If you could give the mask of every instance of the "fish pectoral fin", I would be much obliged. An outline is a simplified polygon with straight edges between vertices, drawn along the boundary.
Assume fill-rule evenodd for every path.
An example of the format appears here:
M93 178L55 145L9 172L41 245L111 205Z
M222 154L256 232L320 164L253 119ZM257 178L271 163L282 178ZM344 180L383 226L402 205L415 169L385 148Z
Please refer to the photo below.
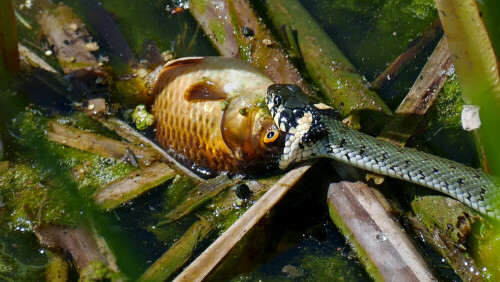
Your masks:
M229 96L224 90L221 84L205 79L202 81L194 84L189 87L186 91L184 97L187 101L192 102L212 101L217 100L224 100Z

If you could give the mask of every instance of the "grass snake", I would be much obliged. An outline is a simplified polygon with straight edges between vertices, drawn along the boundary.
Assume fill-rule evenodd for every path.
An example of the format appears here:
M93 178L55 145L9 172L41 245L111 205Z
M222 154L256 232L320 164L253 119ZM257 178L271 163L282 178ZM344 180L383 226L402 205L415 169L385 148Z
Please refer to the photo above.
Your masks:
M312 103L298 86L289 84L274 84L268 87L266 98L266 103L278 127L286 133L285 147L279 161L280 168L284 169L295 163L312 158L330 158L365 170L415 183L441 192L458 200L477 211L483 214L500 220L498 184L498 179L483 172L453 161L409 148L405 148L383 141L349 128L339 121L334 110L326 105Z

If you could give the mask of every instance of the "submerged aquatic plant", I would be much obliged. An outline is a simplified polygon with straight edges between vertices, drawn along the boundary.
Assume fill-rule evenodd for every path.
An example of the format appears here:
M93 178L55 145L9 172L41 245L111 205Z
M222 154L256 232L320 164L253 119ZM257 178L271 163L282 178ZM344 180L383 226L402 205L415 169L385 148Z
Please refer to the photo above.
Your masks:
M108 238L112 247L116 248L118 260L121 268L128 275L134 278L139 277L142 272L147 268L146 259L139 258L147 253L148 259L152 262L155 258L159 257L165 248L171 245L173 238L166 241L150 239L150 237L141 237L137 240L125 241L124 245L116 242L123 238L130 236L136 239L138 235L135 233L141 233L146 225L148 228L153 229L149 224L155 224L154 227L159 228L155 222L157 221L165 221L165 214L162 214L160 220L149 215L158 213L158 206L163 206L163 202L160 205L153 203L159 198L163 199L164 197L156 197L159 193L165 193L161 188L151 192L148 192L143 196L121 208L109 207L114 211L109 213L103 212L104 217L114 219L107 221L103 221L100 232L108 234ZM208 55L216 53L209 46L206 41L202 41L204 47L199 49L203 51L189 51L191 47L195 48L197 44L189 44L190 47L179 50L182 42L189 41L184 39L190 36L180 36L180 39L172 39L172 42L166 40L165 30L175 33L177 25L182 32L186 31L186 34L193 33L196 28L191 22L188 29L184 27L183 17L188 16L187 11L175 15L169 14L165 14L164 7L159 7L161 1L156 1L151 5L157 5L154 15L142 11L148 11L153 10L148 5L129 3L125 6L120 0L117 4L111 1L102 2L102 6L114 12L114 18L121 23L128 40L132 42L133 49L137 54L141 53L141 48L145 48L142 41L143 38L154 38L156 42L161 42L160 47L162 50L173 49L178 54L191 55L195 54ZM233 47L234 54L241 52L243 56L250 60L259 61L260 65L266 67L265 60L268 56L267 50L280 51L279 39L274 39L270 33L264 29L263 25L254 26L252 25L245 26L236 23L242 19L247 19L247 14L238 14L240 2L236 1L225 1L231 5L227 5L232 11L227 18L221 17L217 17L217 23L211 25L216 28L214 37L219 43L236 42ZM92 185L96 183L104 184L110 180L106 173L106 169L101 167L114 166L121 173L135 171L132 166L120 162L115 164L110 161L106 161L101 158L88 153L75 153L74 149L70 149L60 145L52 146L41 146L41 144L47 140L39 141L42 139L32 139L29 145L46 151L34 156L29 156L21 154L23 157L30 158L45 157L45 162L40 163L45 164L52 162L56 162L69 171L57 170L62 175L72 175L79 180L83 180L79 184L93 189L101 185ZM216 235L220 233L230 225L247 207L253 203L253 198L249 200L236 199L236 195L232 189L228 189L214 196L210 193L199 191L187 194L187 198L196 203L188 207L181 205L177 208L187 213L191 211L203 213L211 222L217 229ZM385 32L384 36L389 37L395 37L394 41L398 41L398 45L405 47L407 43L407 39L414 39L413 33L417 33L421 31L408 32L404 37L396 37L403 33L406 28L416 27L410 24L398 26L393 32L391 29L391 24L380 24L380 30ZM115 97L120 95L122 90L133 92L135 75L126 75L117 78L111 86L104 90L110 90L113 101L121 101ZM416 0L412 2L413 6L421 8L412 20L425 19L425 21L431 20L435 15L435 11L429 8L433 2L428 0L424 1ZM354 11L359 11L365 15L371 14L369 10L373 3L368 3L368 1L346 1L346 5ZM294 275L305 275L312 274L312 277L321 277L321 274L317 274L311 269L316 268L316 260L314 266L309 266L307 262L301 266L297 265L296 269L305 269L306 274L299 271ZM186 226L185 222L189 223L194 217L185 220L182 224L178 222L170 222L166 229L176 229L171 233L182 234L182 228ZM102 57L99 61L101 67L107 68L105 57L108 52L113 52L113 50L106 50L106 45L99 41L100 48L99 53ZM202 11L205 7L210 12L206 5L209 1L193 1L192 8L196 10L193 14ZM127 257L127 252L120 252L120 250L137 247L138 246L143 252L137 252L135 258ZM396 23L401 19L397 12L379 20L388 22ZM236 34L236 41L231 41L231 32L222 35L224 31L221 27L233 28ZM186 192L181 187L176 191L168 191L165 195L182 195ZM161 25L155 24L163 17L167 17L170 19L169 24ZM352 61L358 62L374 60L368 56L361 56ZM388 1L387 7L402 5L404 1ZM7 136L9 144L16 143L23 143L24 140L13 142L11 135L5 134L1 137ZM125 161L134 159L134 153L129 153L121 161ZM98 265L95 269L105 274L103 277L108 279L107 271L102 271L102 265ZM64 159L68 156L64 153L70 154L74 153L75 155L71 162ZM80 157L85 155L90 158L85 162L80 163ZM386 241L386 237L380 235L378 245ZM345 83L339 83L335 80L332 84L340 87L345 86ZM197 245L185 252L189 255L195 250ZM127 60L134 56L131 51L127 51ZM133 106L137 103L131 99L124 99ZM208 204L208 209L202 211L195 208L202 207ZM18 153L10 152L7 157L13 160L13 154L19 155ZM286 270L288 274L294 272L293 268L287 267ZM289 189L292 185L287 183L280 186ZM385 8L383 13L389 13L394 9ZM263 48L258 52L253 52L259 43L259 48ZM151 122L150 117L145 115L145 121ZM347 100L343 101L338 100L339 105L345 104ZM134 258L141 261L140 263L133 264ZM374 1L376 5L382 6L381 1ZM333 64L333 67L341 68L341 64ZM339 99L349 99L349 95L345 95ZM94 166L94 161L100 165L102 161L103 166ZM416 8L409 7L405 12L411 11ZM71 131L66 127L60 127L64 131ZM270 213L266 211L262 211L268 218ZM427 26L427 22L421 22L422 27ZM221 246L225 247L229 244L224 241ZM287 34L293 38L293 30ZM376 37L381 35L374 32L372 36ZM89 129L89 127L79 125L80 129L84 128ZM134 17L130 18L130 12L134 12ZM377 68L383 68L383 64L378 64ZM308 49L302 52L316 52ZM318 258L318 264L321 264L323 260ZM135 5L139 5L140 9L134 9ZM80 13L79 9L75 8L76 14ZM224 18L228 20L224 22L218 21ZM114 54L114 58L120 58L118 54ZM29 133L25 133L22 137L28 137ZM61 118L57 121L63 121L68 118ZM203 198L199 201L194 201L198 197ZM83 1L75 6L84 5ZM369 46L370 49L377 50L373 46ZM57 147L57 151L52 151L53 147ZM312 186L311 182L308 179L307 184ZM244 242L244 240L235 240L235 242ZM484 253L484 257L489 258L488 254ZM366 84L366 81L361 81L360 84ZM301 173L305 173L308 169L304 169ZM170 197L165 197L167 201L170 201ZM66 1L70 4L73 4L73 1ZM140 60L130 60L136 63ZM86 180L86 175L92 179ZM169 202L166 205L173 208ZM31 124L32 129L37 125ZM221 203L228 205L229 207L223 206ZM126 26L134 26L130 29ZM194 39L189 42L197 42ZM316 50L320 50L321 46L313 46L320 47ZM379 48L389 49L382 46ZM294 49L299 49L300 53L300 46ZM377 22L379 18L373 20ZM398 35L393 35L394 31ZM359 42L360 46L364 42ZM186 234L188 239L190 234ZM154 27L151 23L155 22ZM287 242L282 243L286 246ZM214 9L218 11L223 9ZM294 25L288 25L290 28ZM143 209L147 211L142 213ZM262 241L267 238L261 238ZM340 273L342 271L335 269ZM287 57L284 55L283 60ZM275 67L280 65L274 64ZM85 210L84 214L89 211ZM50 115L48 112L44 114ZM135 179L131 178L131 182ZM243 256L246 254L238 254ZM174 269L171 273L175 273ZM319 29L319 26L314 27ZM142 59L141 63L145 62ZM48 132L53 132L49 129ZM135 223L139 226L134 226ZM38 44L31 44L36 46ZM143 92L144 86L141 90ZM70 168L75 165L73 169ZM351 104L355 104L350 101ZM78 133L79 131L73 131ZM131 232L127 231L134 230ZM281 53L286 54L286 52ZM136 211L141 210L141 212ZM143 239L148 238L148 240Z

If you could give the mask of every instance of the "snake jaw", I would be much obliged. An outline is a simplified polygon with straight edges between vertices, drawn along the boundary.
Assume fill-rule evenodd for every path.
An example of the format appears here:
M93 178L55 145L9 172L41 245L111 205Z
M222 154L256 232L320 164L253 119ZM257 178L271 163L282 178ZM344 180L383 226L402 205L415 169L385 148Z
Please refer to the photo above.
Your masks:
M282 154L280 158L279 165L280 169L285 169L289 166L293 164L316 156L315 148L315 143L304 142L307 140L303 138L308 136L307 134L311 128L312 119L312 115L306 112L304 115L296 120L298 126L292 127L288 130L286 135L285 144Z
M287 84L275 84L268 87L266 99L266 103L270 111L277 126L286 133L285 145L279 163L280 169L285 169L292 164L311 158L313 158L320 154L322 149L320 140L327 137L327 132L324 125L321 120L321 114L325 115L324 110L332 111L331 108L325 109L318 107L310 101L308 97L304 94L298 86Z

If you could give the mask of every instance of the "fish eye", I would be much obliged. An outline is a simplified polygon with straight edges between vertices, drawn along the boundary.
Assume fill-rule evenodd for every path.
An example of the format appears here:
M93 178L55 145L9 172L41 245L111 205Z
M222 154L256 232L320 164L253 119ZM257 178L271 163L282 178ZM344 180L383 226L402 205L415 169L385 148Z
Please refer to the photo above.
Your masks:
M273 142L278 139L279 134L277 130L273 129L269 131L268 131L265 136L264 139L264 143L268 144Z

